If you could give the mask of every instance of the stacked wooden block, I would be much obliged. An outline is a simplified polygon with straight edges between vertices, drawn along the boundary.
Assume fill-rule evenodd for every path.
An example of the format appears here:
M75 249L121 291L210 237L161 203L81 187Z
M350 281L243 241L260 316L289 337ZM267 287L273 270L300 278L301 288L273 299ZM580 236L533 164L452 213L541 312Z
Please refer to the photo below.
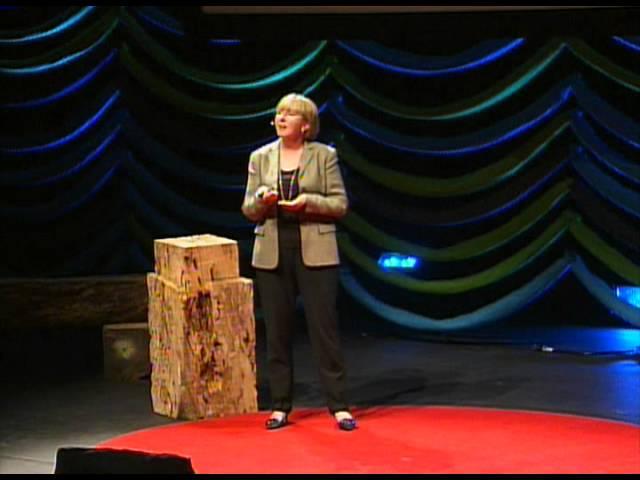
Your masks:
M250 279L240 277L237 241L211 235L197 235L188 237L156 240L154 244L155 272L147 275L149 303L150 357L152 366L151 390L154 412L173 418L194 419L225 416L257 411L256 365L255 356L255 324L253 304L253 285Z

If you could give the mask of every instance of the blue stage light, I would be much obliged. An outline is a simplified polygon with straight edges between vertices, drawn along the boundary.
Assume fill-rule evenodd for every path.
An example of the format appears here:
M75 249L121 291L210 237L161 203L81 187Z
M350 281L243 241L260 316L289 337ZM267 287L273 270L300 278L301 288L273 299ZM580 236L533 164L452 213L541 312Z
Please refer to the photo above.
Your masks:
M361 41L350 42L340 41L336 42L339 46L370 65L391 72L409 76L423 77L443 76L458 73L464 73L470 70L482 67L494 61L501 59L525 43L525 39L519 38L513 40L503 41L491 41L481 47L481 50L492 49L496 50L478 55L468 52L456 57L457 62L453 63L439 58L433 59L433 57L422 58L414 55L403 55L404 59L396 59L400 54L394 50L384 47L376 43ZM390 62L399 62L405 65L394 64Z
M104 117L111 107L118 99L121 91L117 90L115 92L100 109L96 114L95 114L80 127L73 132L63 137L43 145L14 148L0 148L0 153L16 155L26 155L36 153L42 153L65 145L73 141L82 135L100 121Z
M627 303L637 308L640 308L640 287L630 286L617 286L615 292L616 290L616 296Z
M395 253L388 253L381 255L378 261L378 265L384 270L415 270L419 265L419 260L417 257Z
M55 36L63 33L80 23L94 11L96 10L97 6L87 6L89 7L84 7L71 17L50 30L39 32L22 37L14 38L6 38L0 39L0 45L4 46L28 44L39 40ZM5 10L12 9L8 6L0 7L0 9Z
M623 37L615 36L612 37L614 41L627 48L636 52L640 52L640 37Z

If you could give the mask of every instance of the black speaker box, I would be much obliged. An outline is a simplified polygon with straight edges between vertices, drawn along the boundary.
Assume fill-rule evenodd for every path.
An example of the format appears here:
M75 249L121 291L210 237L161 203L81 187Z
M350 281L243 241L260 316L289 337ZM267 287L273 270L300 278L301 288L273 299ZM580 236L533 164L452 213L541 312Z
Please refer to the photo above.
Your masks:
M59 448L56 457L54 474L183 474L194 474L190 459L171 454L152 454L130 450L95 449L74 447Z

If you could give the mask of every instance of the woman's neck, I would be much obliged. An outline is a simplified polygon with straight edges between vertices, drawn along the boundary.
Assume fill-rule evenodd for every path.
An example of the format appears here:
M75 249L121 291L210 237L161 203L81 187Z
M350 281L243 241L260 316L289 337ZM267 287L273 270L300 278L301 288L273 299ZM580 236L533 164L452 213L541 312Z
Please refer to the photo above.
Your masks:
M302 141L294 143L292 142L285 142L284 137L280 147L280 153L279 158L280 168L287 171L290 171L298 168L303 152L304 145Z
M294 138L289 138L281 137L281 145L283 150L287 150L296 151L302 149L304 145L304 137Z

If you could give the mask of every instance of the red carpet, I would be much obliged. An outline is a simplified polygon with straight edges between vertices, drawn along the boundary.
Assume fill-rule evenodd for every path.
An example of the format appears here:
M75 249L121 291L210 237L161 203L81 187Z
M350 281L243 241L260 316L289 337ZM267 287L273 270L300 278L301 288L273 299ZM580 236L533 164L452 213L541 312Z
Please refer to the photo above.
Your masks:
M294 411L290 418L293 423L284 429L267 432L263 427L267 412L227 418L183 423L136 432L104 442L99 448L129 449L152 453L171 453L190 458L196 473L581 473L640 473L640 428L634 425L583 417L532 412L450 407L378 407L353 411L359 420L359 428L352 432L339 431L325 409L305 409Z

